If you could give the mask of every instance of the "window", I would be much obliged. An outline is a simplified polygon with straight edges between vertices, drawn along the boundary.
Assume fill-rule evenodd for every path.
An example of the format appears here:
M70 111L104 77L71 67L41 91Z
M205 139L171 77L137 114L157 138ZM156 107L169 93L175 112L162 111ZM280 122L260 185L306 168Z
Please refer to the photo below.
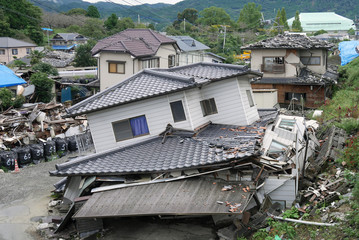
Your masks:
M214 114L218 113L217 110L216 104L214 98L210 99L204 100L200 102L202 108L203 116L211 115Z
M287 146L277 141L273 140L272 141L272 142L268 151L269 154L278 153L284 152L287 148Z
M250 107L253 107L254 105L254 103L251 92L250 90L246 90L247 97L249 102Z
M113 73L124 74L125 72L125 62L109 62L108 65L109 69L109 73Z
M18 53L18 49L12 49L12 55L17 55Z
M142 66L143 70L145 68L159 68L159 58L152 58L154 59L150 59L142 60Z
M5 49L0 49L0 55L5 55Z
M26 54L30 54L32 50L31 48L26 48Z
M182 102L180 99L179 101L171 102L170 105L174 121L175 122L185 121L186 119L186 118Z
M282 119L278 127L289 131L293 131L295 123L296 123L296 120L292 119Z
M285 71L284 57L264 57L263 59L262 70L263 72L280 73L284 73Z
M115 122L112 123L112 125L116 141L117 142L149 134L149 131L145 115L137 117L123 120Z
M174 67L175 65L175 55L169 55L168 58L168 68Z
M298 100L299 101L300 101L302 97L304 101L305 99L306 101L306 93L300 93L286 92L285 95L285 100L288 100L289 101L293 99L294 98Z
M321 57L317 56L319 57L300 57L300 62L301 60L302 64L307 65L320 65L321 61Z

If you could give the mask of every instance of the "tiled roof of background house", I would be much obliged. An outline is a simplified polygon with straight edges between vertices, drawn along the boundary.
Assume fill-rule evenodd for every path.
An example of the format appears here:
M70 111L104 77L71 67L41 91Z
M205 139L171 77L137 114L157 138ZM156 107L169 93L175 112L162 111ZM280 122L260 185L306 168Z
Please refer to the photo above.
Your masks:
M130 54L136 57L143 56L154 55L157 51L160 45L165 44L175 44L176 41L154 31L150 29L128 29L108 37L99 41L92 50L92 54L94 55L102 51L110 51L125 52Z
M270 38L242 47L241 49L331 49L335 45L326 41L314 38L301 34L282 34L274 37Z
M252 74L256 76L261 76L261 73L252 71L246 67L242 66L226 64L202 63L193 64L169 69L146 69L140 72L124 81L93 96L73 106L67 110L69 116L73 116L96 111L144 99L158 96L195 87L201 84L246 74Z
M55 35L58 35L62 37L65 41L71 41L76 40L76 37L80 36L85 40L88 38L84 37L81 35L77 33L58 33ZM57 39L52 39L49 41L55 41L59 39Z
M36 47L36 45L34 44L12 38L8 37L0 37L0 48L4 48L19 47Z
M167 36L170 38L176 41L180 49L185 52L192 51L206 50L210 48L204 44L196 40L189 36Z

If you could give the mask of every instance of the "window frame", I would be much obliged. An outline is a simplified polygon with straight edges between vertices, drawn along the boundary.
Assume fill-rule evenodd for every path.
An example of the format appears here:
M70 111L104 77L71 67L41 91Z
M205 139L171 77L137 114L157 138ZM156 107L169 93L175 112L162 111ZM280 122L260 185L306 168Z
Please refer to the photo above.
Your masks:
M304 65L309 66L320 66L321 64L321 56L301 56L300 58L300 62ZM319 64L314 64L310 63L309 60L318 59L319 57ZM306 63L305 63L301 60L304 59L309 59L307 60L308 62Z
M283 56L263 56L262 59L262 72L273 73L285 73L285 57ZM281 66L282 69L279 71L277 71L273 70L273 67L272 68L271 70L266 70L266 65L269 66L269 64L266 64L266 59L270 59L270 58L274 60L271 65L271 66Z
M141 61L142 69L149 68L159 68L160 66L160 58L158 57L154 57L156 58L149 58L141 59Z
M251 90L246 90L247 98L248 98L249 106L251 107L255 106L255 105L252 93L251 94Z
M13 48L12 51L12 55L18 55L18 49L17 48ZM17 53L14 53L15 52Z
M306 101L306 93L302 93L290 92L285 92L285 101L291 101L293 97L295 98L299 95L300 96L303 96L303 100ZM302 100L301 99L299 96L299 100L297 97L298 101ZM287 97L291 95L292 97L290 98L291 97ZM293 95L294 93L294 96Z
M204 117L207 116L215 114L218 114L218 109L216 105L215 99L213 98L209 98L211 99L207 99L200 101L200 103L202 111ZM208 109L212 110L209 112L207 112ZM207 106L205 105L208 104ZM213 104L215 105L212 105Z
M0 49L0 55L5 55L5 49Z
M131 139L148 135L150 135L150 131L148 126L147 119L145 115L140 115L135 117L119 120L120 121L111 122L113 132L115 139L116 142L119 142ZM132 119L138 118L140 117L145 117L147 127L148 131L148 133L138 135L134 136L133 134L133 130L130 121ZM129 129L131 133L132 137L122 138L124 139L118 139L118 137L117 137L114 125L118 123L124 122L127 121L128 123Z
M176 100L178 101L173 101L169 103L170 105L172 116L175 123L180 122L188 120L187 119L185 111L183 104L183 101L181 100ZM175 119L175 115L173 110L173 106L175 106L172 104L178 103L180 102L181 103L181 107L182 107L181 111L183 112L184 119L177 120Z
M125 74L126 72L126 62L124 61L107 61L108 63L108 73L113 74ZM116 72L111 72L111 68L110 65L112 64L116 64ZM122 64L123 66L123 72L118 72L118 64Z
M31 48L26 48L26 54L31 54L32 50Z
M168 55L168 68L171 68L176 66L176 55L174 54L170 54L172 55Z

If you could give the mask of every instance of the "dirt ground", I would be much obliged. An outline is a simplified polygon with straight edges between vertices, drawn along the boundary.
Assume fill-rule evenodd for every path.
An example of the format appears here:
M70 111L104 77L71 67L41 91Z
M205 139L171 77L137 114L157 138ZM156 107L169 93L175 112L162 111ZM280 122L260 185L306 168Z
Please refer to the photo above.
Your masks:
M49 171L55 170L55 164L63 163L70 157L75 157L78 153L74 153L59 159L49 162L43 162L39 164L20 169L20 173L15 174L9 173L0 173L0 240L36 240L41 239L36 233L37 222L30 220L34 218L48 215L47 208L48 204L51 199L51 190L54 189L53 184L59 181L61 178L49 176Z

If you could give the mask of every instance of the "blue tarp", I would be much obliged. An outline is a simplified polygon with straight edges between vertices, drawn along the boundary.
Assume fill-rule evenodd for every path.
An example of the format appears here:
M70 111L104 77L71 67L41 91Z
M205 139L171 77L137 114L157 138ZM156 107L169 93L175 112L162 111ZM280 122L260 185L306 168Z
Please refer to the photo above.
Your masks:
M42 30L47 31L53 31L53 29L47 28L42 28Z
M14 72L10 69L7 67L3 65L0 65L0 88L5 87L15 86L17 85L26 84L26 81L16 76Z
M71 87L67 87L67 88L61 90L61 102L64 103L66 101L72 100L72 98Z
M344 41L339 43L339 48L341 60L341 65L343 66L355 59L355 58L359 56L359 54L356 50L356 47L359 46L359 41Z
M75 47L76 46L78 45L76 44L70 46L62 45L54 45L51 47L55 50L69 50Z

